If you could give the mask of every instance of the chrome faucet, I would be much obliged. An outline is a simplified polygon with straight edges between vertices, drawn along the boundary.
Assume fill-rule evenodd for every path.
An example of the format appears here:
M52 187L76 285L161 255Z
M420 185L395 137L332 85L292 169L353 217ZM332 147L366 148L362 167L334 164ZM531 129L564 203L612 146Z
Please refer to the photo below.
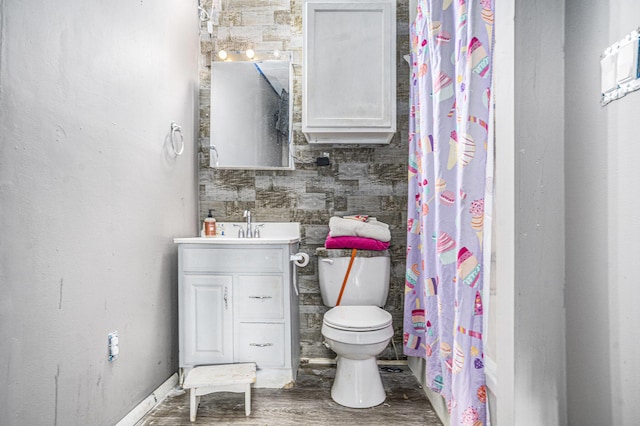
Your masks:
M257 224L254 226L254 230L253 237L256 238L260 238L261 234L260 233L260 227L262 227L265 225L263 224Z
M247 220L246 225L246 238L253 238L253 233L251 225L251 214L250 210L245 210L243 216L244 218L245 216Z
M238 227L238 235L237 233L238 238L245 238L245 232L241 225L235 224L233 224L233 227Z

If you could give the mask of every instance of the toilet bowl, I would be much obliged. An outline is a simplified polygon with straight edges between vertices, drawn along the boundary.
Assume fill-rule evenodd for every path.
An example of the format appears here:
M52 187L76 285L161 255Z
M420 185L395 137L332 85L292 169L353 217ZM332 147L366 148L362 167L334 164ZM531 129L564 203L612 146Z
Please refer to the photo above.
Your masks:
M331 392L332 399L341 405L353 408L366 408L375 406L384 402L386 396L377 366L376 358L387 346L393 334L392 315L377 306L337 306L325 313L321 332L325 339L326 344L337 354L337 365L335 377Z

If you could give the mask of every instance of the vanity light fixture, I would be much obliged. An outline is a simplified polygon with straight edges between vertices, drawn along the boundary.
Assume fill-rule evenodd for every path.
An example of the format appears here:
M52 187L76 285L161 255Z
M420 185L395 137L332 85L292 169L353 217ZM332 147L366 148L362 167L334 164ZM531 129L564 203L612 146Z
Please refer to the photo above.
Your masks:
M221 62L222 61L226 62L230 61L235 62L251 62L258 61L281 60L287 60L291 61L291 52L276 50L267 50L269 51L256 50L249 48L245 50L235 50L232 45L230 48L227 44L221 46L217 46L213 55L212 60Z

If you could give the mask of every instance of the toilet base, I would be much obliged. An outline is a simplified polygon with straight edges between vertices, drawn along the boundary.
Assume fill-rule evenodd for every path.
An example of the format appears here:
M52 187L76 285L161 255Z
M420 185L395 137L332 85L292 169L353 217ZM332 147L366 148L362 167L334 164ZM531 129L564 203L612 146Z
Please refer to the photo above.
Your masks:
M338 356L336 372L334 381L331 392L331 396L334 401L341 405L352 408L367 408L379 405L383 403L386 397L375 357L371 357L364 359L355 360Z

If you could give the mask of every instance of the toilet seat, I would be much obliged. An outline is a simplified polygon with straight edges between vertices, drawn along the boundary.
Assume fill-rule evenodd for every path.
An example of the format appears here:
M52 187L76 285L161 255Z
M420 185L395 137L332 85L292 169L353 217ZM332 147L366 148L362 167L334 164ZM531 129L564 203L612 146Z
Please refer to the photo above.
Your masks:
M330 325L325 321L323 321L321 332L326 341L331 341L338 342L349 345L374 345L387 341L392 337L394 333L392 323L380 329L372 330L344 330ZM385 348L381 348L376 354L380 352ZM333 348L335 352L337 350Z
M324 324L335 329L347 331L361 332L381 330L391 325L392 321L391 314L376 306L336 306L325 313L323 320Z

